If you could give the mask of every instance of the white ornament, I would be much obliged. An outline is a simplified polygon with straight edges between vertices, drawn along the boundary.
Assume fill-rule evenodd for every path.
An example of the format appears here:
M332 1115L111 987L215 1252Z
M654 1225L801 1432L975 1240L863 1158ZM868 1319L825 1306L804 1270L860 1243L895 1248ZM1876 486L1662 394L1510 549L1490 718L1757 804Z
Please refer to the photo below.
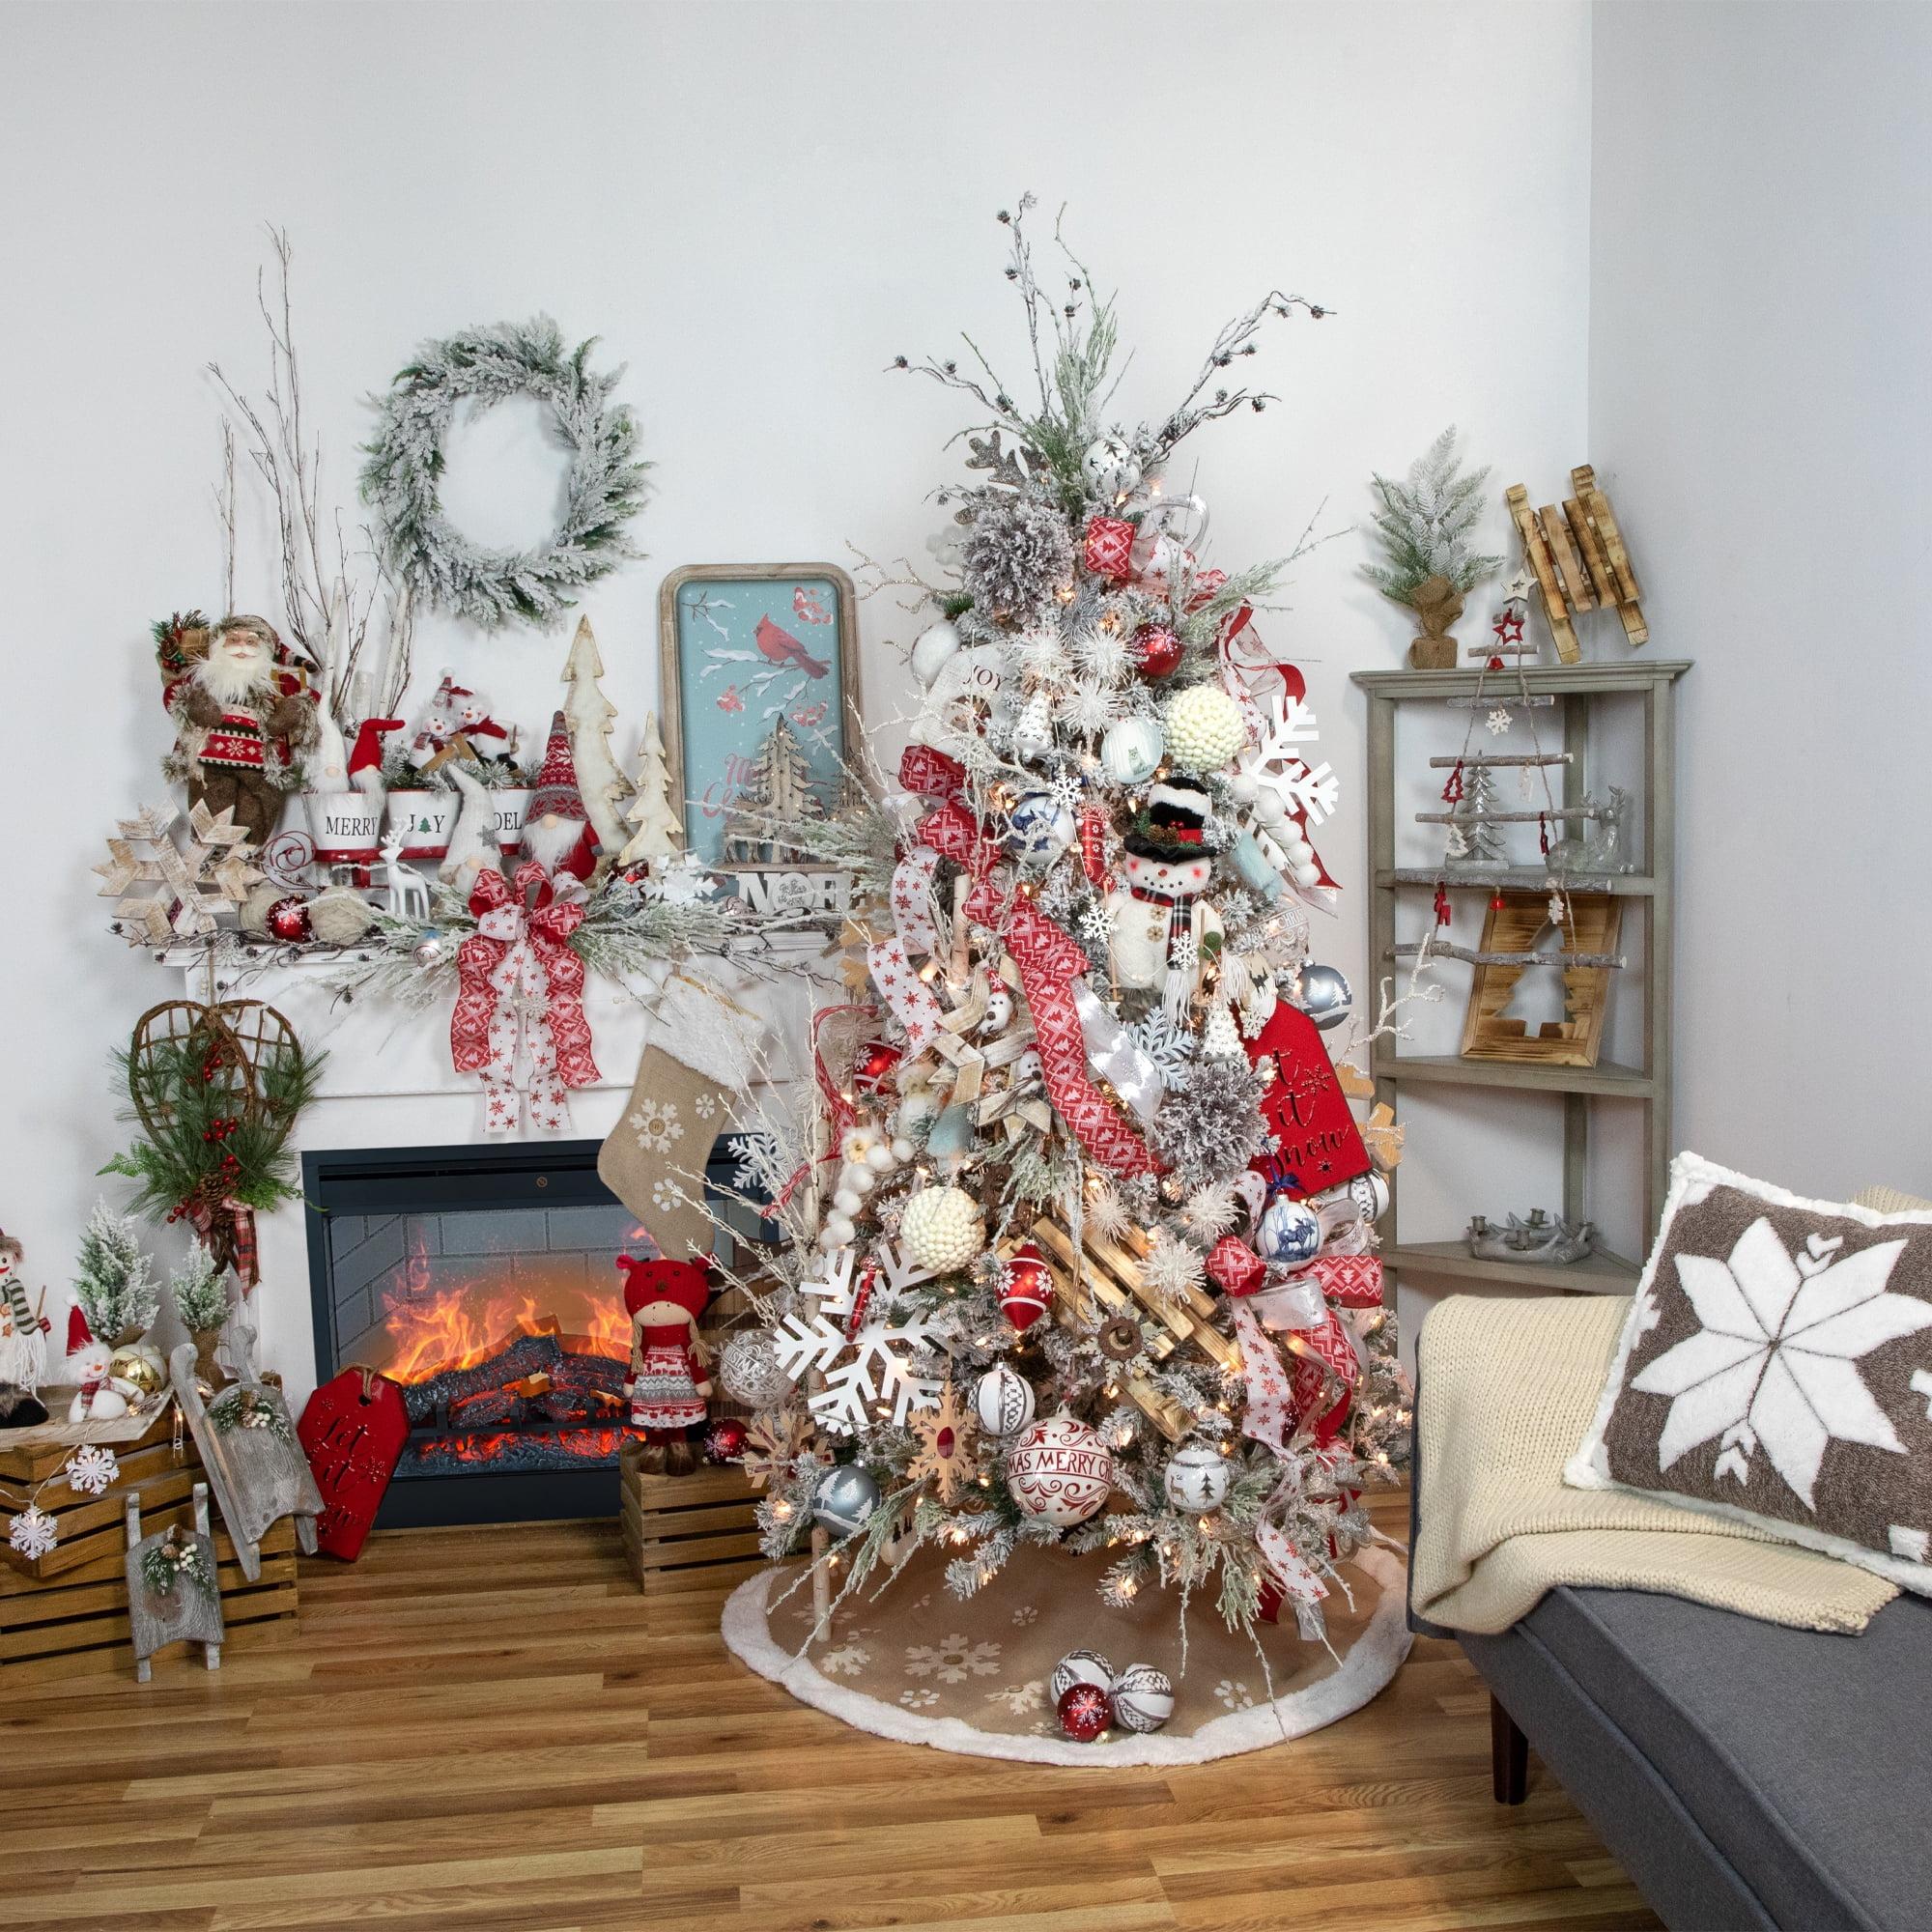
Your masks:
M807 1397L811 1413L829 1434L857 1435L876 1425L875 1404L888 1403L895 1426L903 1426L911 1411L938 1406L942 1379L914 1371L909 1360L912 1350L933 1347L932 1322L924 1318L897 1323L870 1322L848 1339L842 1317L848 1311L832 1300L818 1305L810 1317L796 1312L787 1315L773 1335L773 1351L790 1380L800 1381L812 1367L824 1372L825 1386Z
M761 1329L741 1332L726 1342L719 1361L719 1378L726 1394L755 1411L775 1406L791 1391L793 1383L777 1359L770 1333Z
M1489 713L1486 722L1488 730L1493 735L1501 736L1510 729L1514 721L1511 713L1505 707L1497 706Z
M1339 781L1325 761L1312 769L1301 754L1301 748L1314 744L1318 734L1315 714L1303 701L1279 692L1269 701L1264 715L1261 739L1241 760L1241 776L1254 785L1256 812L1268 827L1285 823L1291 813L1301 813L1319 827L1334 810L1339 797Z
M1037 759L1053 749L1055 742L1052 711L1046 692L1037 690L1028 700L1014 727L1013 744L1015 754L1022 759Z
M78 1448L65 1466L70 1488L75 1492L99 1497L119 1477L118 1461L111 1449L88 1443Z
M976 1030L980 1036L990 1037L1002 1033L1012 1020L1014 1009L1011 993L1003 985L994 985L989 990L985 1011Z
M913 645L910 657L910 668L913 675L922 688L930 689L944 665L961 648L962 639L955 626L950 620L941 620L921 633Z
M1165 1673L1152 1665L1135 1664L1122 1671L1113 1685L1112 1701L1115 1719L1123 1729L1147 1734L1161 1729L1172 1716L1175 1700L1172 1683Z
M952 1272L967 1267L984 1247L984 1231L979 1205L972 1196L955 1187L928 1187L911 1196L904 1208L899 1231L903 1252L917 1264L936 1272Z
M1056 1665L1049 1679L1048 1698L1056 1706L1067 1690L1077 1684L1091 1684L1110 1693L1116 1684L1113 1666L1104 1655L1093 1649L1081 1648L1067 1653Z
M1090 1519L1102 1508L1115 1481L1113 1459L1102 1438L1091 1428L1065 1413L1032 1424L1008 1452L1006 1469L1009 1490L1022 1512L1059 1527L1068 1527Z
M1120 437L1110 434L1098 438L1086 448L1081 460L1082 476L1092 496L1109 507L1118 505L1139 486L1144 474L1142 463L1129 444Z
M1228 1459L1205 1443L1181 1445L1169 1459L1163 1480L1166 1498L1177 1507L1198 1512L1216 1510L1225 1499L1232 1483L1233 1466Z
M974 1408L981 1427L991 1435L1015 1435L1032 1421L1035 1411L1035 1395L1031 1384L1010 1366L1002 1362L983 1374L974 1387Z
M31 1505L12 1518L9 1533L9 1546L29 1561L35 1561L54 1548L58 1540L57 1520L41 1510L37 1505Z
M1236 700L1214 684L1202 684L1185 688L1169 700L1164 713L1164 730L1167 749L1175 763L1190 771L1204 772L1216 770L1232 761L1248 742L1247 724Z
M1102 741L1100 754L1107 777L1118 784L1135 784L1149 779L1158 767L1166 745L1159 722L1149 716L1132 716L1119 720L1108 728Z
M1049 865L1072 844L1076 830L1073 813L1049 791L1041 790L1024 793L1011 808L1006 847L1025 865L1038 867Z

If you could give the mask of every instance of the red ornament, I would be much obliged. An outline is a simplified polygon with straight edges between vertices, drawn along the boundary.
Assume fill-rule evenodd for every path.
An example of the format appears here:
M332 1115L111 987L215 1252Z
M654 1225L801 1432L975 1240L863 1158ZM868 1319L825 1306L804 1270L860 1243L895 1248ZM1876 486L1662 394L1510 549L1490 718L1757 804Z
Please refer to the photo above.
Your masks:
M1123 582L1133 574L1132 552L1137 531L1134 525L1121 519L1099 516L1090 520L1085 534L1084 556L1087 569L1117 582Z
M748 1439L747 1426L737 1417L720 1417L712 1422L704 1437L704 1452L708 1461L715 1463L728 1463L736 1461L743 1455Z
M1290 1198L1300 1199L1340 1185L1370 1171L1372 1164L1319 1030L1308 1015L1282 999L1258 1036L1244 1044L1252 1065L1267 1058L1274 1062L1274 1077L1262 1097L1263 1115L1278 1143L1274 1151L1258 1157L1254 1167L1270 1179L1285 1182Z
M1053 1284L1044 1255L1035 1242L1020 1243L1009 1258L998 1291L1001 1310L1015 1330L1024 1331L1046 1311Z
M303 944L313 938L309 908L306 901L297 895L276 901L270 907L266 921L268 930L276 939L286 944Z
M401 1389L395 1382L367 1369L349 1368L313 1392L298 1421L297 1434L326 1505L316 1521L318 1549L342 1560L353 1561L360 1551L408 1439L410 1425Z
M1135 661L1143 675L1152 680L1168 677L1179 666L1183 653L1183 643L1169 626L1149 623L1135 633L1132 643Z
M861 1047L854 1061L850 1084L856 1093L875 1094L890 1084L902 1056L902 1049L882 1040L874 1040Z
M1492 627L1500 643L1507 648L1521 644L1524 635L1524 617L1513 604L1506 606Z
M1094 886L1106 889L1110 883L1106 863L1107 816L1098 807L1083 806L1077 816L1078 837L1084 874Z
M1109 1727L1112 1719L1108 1691L1099 1685L1082 1682L1070 1685L1058 1701L1057 1712L1063 1731L1075 1742L1090 1743L1098 1739Z
M1208 1276L1229 1295L1239 1297L1255 1293L1265 1279L1265 1265L1248 1245L1233 1235L1225 1235L1217 1240L1209 1253L1206 1265Z
M1285 1594L1271 1575L1264 1571L1259 1579L1256 1620L1275 1625L1286 1603Z

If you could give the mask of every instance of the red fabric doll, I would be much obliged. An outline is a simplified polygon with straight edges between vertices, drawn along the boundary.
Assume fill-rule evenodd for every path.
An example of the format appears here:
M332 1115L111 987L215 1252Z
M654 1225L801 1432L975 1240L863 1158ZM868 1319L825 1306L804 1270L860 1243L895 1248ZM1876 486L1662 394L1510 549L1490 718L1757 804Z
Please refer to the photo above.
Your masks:
M624 1387L631 1400L631 1424L647 1432L642 1465L648 1471L684 1475L696 1468L696 1457L687 1437L688 1429L706 1421L711 1384L703 1370L705 1353L696 1323L712 1293L708 1256L686 1262L660 1259L643 1261L621 1255L616 1264L625 1276L624 1304L632 1319L631 1380Z

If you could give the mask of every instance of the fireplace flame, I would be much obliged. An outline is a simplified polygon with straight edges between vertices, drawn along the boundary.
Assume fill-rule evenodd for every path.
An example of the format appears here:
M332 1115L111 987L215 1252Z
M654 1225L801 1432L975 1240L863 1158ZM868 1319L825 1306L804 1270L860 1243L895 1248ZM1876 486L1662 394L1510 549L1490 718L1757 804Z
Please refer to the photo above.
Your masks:
M629 1321L614 1293L607 1301L592 1298L579 1281L530 1282L527 1268L520 1266L517 1280L500 1286L468 1283L430 1293L427 1258L418 1253L404 1267L404 1293L390 1300L384 1321L392 1355L384 1372L401 1382L415 1382L451 1370L470 1367L499 1353L523 1335L554 1334L566 1352L596 1354L626 1361L630 1352Z

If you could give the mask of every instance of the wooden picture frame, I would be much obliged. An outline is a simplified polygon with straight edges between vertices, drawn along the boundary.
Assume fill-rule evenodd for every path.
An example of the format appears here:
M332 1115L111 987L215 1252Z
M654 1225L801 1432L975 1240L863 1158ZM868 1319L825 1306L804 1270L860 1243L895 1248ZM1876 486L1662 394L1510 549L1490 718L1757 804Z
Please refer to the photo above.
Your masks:
M1563 969L1565 1018L1544 1023L1532 1034L1525 1019L1504 1016L1526 967L1487 961L1475 966L1461 1046L1462 1058L1566 1066L1596 1066L1600 1056L1612 966L1589 965ZM1522 953L1537 950L1540 935L1550 926L1548 893L1507 892L1496 894L1486 914L1480 952ZM1593 956L1615 953L1621 923L1621 900L1611 894L1567 894L1571 917L1560 950Z
M802 861L731 820L732 805L756 779L775 732L790 742L776 751L786 788L801 786L829 813L842 795L861 701L855 587L847 572L829 562L685 565L665 577L659 595L661 724L672 797L684 825L684 843L732 890L764 908L838 912L849 901L848 877L840 868Z

